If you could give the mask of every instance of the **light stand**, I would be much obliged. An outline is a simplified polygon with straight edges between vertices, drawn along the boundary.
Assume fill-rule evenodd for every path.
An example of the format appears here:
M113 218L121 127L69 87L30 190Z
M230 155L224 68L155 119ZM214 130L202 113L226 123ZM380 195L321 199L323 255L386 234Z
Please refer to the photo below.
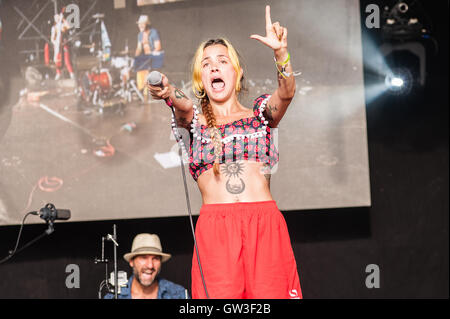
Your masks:
M105 239L113 242L113 251L114 273L114 299L118 299L118 281L117 258L117 248L119 245L117 241L117 227L115 223L113 226L113 234L107 234L106 237L102 237L102 250L101 259L97 258L94 259L95 264L102 263L100 264L105 264L106 270L104 283L107 287L109 292L108 281L108 266L109 260L104 258L104 245ZM100 286L99 299L101 294L101 290L103 287L103 281Z

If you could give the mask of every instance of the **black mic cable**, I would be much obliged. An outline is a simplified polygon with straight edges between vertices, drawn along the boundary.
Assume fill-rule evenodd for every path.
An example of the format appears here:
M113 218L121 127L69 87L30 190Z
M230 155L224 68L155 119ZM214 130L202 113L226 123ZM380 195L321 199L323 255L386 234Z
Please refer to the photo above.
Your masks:
M196 239L195 232L192 215L189 195L188 190L184 165L183 158L182 141L182 137L179 132L172 100L168 98L164 100L171 109L174 121L173 122L173 127L175 131L175 136L179 149L179 153L184 186L185 190L185 194L189 216L190 219L191 229L193 235L194 245L197 257L197 260L203 285L207 299L209 299L209 295L207 289L200 260L199 251ZM156 71L152 71L147 77L147 82L149 85L161 87L163 90L162 80L162 76L160 72Z
M13 257L17 250L21 236L23 228L25 221L29 215L35 215L38 213L36 212L28 212L24 217L22 221L18 235L14 249L9 251L7 256L1 260L0 259L0 264L1 264L7 261L11 258Z
M185 191L185 194L187 205L190 221L192 234L193 234L194 245L196 252L197 260L203 285L207 299L210 299L209 296L206 285L201 264L200 259L199 251L196 239L191 209L190 200L188 189L184 164L183 159L183 152L181 144L182 137L179 133L179 131L173 106L169 106L173 114L175 133L178 136L175 136L179 149L179 154L182 174Z
M17 253L23 250L36 242L46 236L50 235L54 230L54 220L65 220L70 219L70 210L63 209L61 210L56 209L53 204L48 204L43 208L41 208L39 212L35 211L30 212L25 215L22 221L18 235L14 249L9 251L7 256L1 260L0 259L0 264L2 264L10 259ZM29 215L33 215L40 216L44 220L45 220L48 227L43 233L32 240L23 246L19 250L18 247L24 225L26 219Z

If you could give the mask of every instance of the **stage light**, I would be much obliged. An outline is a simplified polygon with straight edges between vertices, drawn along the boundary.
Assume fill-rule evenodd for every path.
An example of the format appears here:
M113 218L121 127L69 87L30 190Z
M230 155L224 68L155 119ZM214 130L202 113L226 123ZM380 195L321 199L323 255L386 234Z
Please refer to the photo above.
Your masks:
M413 86L414 80L412 75L408 68L394 68L390 73L386 75L385 80L385 85L389 93L395 95L405 95L410 93Z
M413 40L420 39L426 18L425 18L419 2L415 1L399 1L391 7L387 6L384 8L383 17L383 25L382 27L383 35L386 39L395 40Z
M384 89L392 95L406 95L412 92L419 93L425 87L427 76L427 59L430 49L437 48L431 41L431 22L428 17L419 0L397 0L393 5L384 7L383 18L383 22L381 32L383 43L378 47L384 64L378 63L379 73L379 79L382 84L384 80Z
M388 25L394 25L396 21L395 19L387 19L386 22Z
M391 81L391 85L395 87L401 87L405 84L404 83L403 79L402 79L398 77L393 77Z
M409 7L406 3L402 2L401 2L397 4L398 8L398 11L403 14L404 14L408 11Z
M408 22L408 25L411 25L419 23L419 20L416 18L410 18Z

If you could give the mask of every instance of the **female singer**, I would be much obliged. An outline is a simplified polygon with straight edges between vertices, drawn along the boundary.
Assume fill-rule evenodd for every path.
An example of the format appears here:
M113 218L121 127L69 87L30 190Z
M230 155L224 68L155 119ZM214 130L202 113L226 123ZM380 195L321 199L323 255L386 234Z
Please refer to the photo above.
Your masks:
M245 107L238 100L238 96L243 87L243 73L236 50L227 39L214 39L201 44L194 56L192 77L194 93L199 98L202 112L181 91L169 84L167 77L163 75L162 87L148 86L154 99L170 98L174 105L177 125L191 131L190 154L190 172L197 182L203 201L196 227L196 237L201 265L209 298L255 298L302 298L298 272L285 220L272 197L270 190L270 170L278 163L278 152L272 140L271 129L276 128L284 115L295 93L295 82L287 46L287 30L278 23L271 23L270 7L266 6L266 36L252 35L251 39L256 39L273 50L279 85L272 95L263 95L255 100L253 110ZM192 269L192 298L206 298L196 254L194 250Z

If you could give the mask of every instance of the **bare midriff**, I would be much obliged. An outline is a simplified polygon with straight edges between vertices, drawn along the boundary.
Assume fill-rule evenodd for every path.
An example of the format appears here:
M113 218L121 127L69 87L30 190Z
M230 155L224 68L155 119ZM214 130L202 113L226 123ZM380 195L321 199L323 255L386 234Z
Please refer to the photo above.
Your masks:
M220 175L215 176L213 168L209 169L201 174L197 181L203 200L203 204L235 203L238 202L250 202L269 201L273 200L270 191L270 169L264 163L249 161L238 161L220 165Z

